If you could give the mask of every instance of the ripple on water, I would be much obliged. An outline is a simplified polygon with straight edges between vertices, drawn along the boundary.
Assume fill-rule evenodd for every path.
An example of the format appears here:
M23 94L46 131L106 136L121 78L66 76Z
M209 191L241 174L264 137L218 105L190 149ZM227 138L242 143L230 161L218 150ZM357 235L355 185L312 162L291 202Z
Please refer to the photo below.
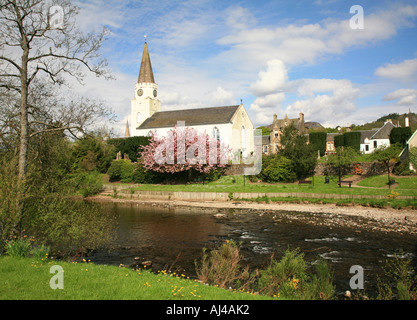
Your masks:
M338 257L334 257L334 255L340 255L340 252L338 251L330 251L332 252L328 252L321 254L319 254L320 257L326 260L330 260L333 263L337 263L342 261L342 258Z

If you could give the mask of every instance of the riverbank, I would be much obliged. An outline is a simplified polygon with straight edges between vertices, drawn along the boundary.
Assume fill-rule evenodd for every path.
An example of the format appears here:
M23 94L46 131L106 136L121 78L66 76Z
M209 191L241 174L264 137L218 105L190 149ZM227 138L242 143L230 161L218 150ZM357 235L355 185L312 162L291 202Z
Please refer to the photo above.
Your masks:
M0 256L0 281L2 285L0 292L0 300L149 300L273 300L271 297L233 290L227 290L212 286L205 285L195 280L189 279L182 275L169 274L165 272L155 274L150 271L142 270L133 270L129 268L106 265L98 265L90 262L70 263L62 261L50 260L37 261L33 258L16 258L8 256ZM61 282L61 288L52 288ZM56 264L58 269L51 271Z
M342 206L330 203L326 204L304 203L277 202L267 203L240 201L190 201L139 199L129 199L107 195L99 195L89 198L90 201L128 203L142 205L169 207L181 207L210 209L210 212L217 211L214 215L220 219L227 218L227 214L236 210L243 212L248 212L259 214L271 214L278 218L281 213L299 213L301 214L286 215L287 219L299 220L308 223L318 223L330 226L348 226L354 228L391 232L413 234L417 234L417 210L405 208L401 209L385 208L377 208L354 205ZM353 221L352 217L360 218Z

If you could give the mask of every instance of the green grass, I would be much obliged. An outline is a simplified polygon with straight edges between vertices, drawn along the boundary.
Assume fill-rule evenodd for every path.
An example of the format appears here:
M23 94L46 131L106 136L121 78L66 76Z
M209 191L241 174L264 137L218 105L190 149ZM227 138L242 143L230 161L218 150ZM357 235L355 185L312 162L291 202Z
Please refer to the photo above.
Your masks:
M187 278L182 275L167 274L163 272L157 274L144 270L133 270L128 268L113 266L98 265L91 263L70 263L53 261L45 262L36 261L32 258L14 258L3 255L0 259L0 300L7 300L234 300L271 299L271 297L256 295L228 290L206 285ZM63 268L64 289L50 289L50 279L55 275L50 273L50 267L55 264L59 265Z
M342 199L320 198L312 198L304 197L300 198L292 197L258 197L260 198L244 199L240 199L238 200L251 202L272 203L276 202L293 203L300 203L323 204L335 204L338 206L344 206L357 205L373 207L380 208L388 207L395 208L408 208L417 209L417 200L399 199Z
M394 179L397 184L392 187L396 190L411 191L415 194L417 193L417 177L413 176L406 176L402 177L395 177ZM357 184L360 186L367 187L382 188L387 186L388 179L388 175L380 175L376 176L369 177L364 179Z
M388 188L383 188L385 185L379 181L388 181L386 175L383 175L364 179L363 188L359 187L351 188L344 186L341 188L337 185L338 177L330 177L330 184L324 184L324 176L314 176L314 185L298 185L298 183L277 183L273 184L261 183L250 183L247 177L244 180L243 176L225 176L215 182L192 184L164 185L142 185L134 187L133 190L166 191L210 192L247 192L270 193L290 193L295 192L326 194L347 194L370 195L385 195L389 194ZM406 196L417 196L417 176L395 179L399 183L398 188L401 189L400 194ZM377 187L375 188L366 188L364 187ZM350 177L344 177L345 180Z

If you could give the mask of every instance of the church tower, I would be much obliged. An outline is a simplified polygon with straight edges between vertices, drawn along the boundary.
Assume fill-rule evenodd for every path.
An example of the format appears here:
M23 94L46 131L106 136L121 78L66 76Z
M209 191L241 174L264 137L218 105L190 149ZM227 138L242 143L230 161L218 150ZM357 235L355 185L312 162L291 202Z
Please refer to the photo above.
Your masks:
M161 109L160 102L157 98L158 92L158 87L155 82L150 57L145 36L145 41L138 81L135 85L135 94L134 98L131 102L131 116L130 123L131 125L130 136L137 136L137 128L148 118L152 116L155 112L159 112Z

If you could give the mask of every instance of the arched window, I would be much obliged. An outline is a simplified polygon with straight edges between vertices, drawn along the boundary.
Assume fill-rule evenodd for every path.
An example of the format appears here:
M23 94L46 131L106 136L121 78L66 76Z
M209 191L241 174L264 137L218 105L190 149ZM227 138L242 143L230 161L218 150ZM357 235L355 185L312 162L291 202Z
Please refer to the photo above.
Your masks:
M218 128L216 127L214 127L212 131L212 137L213 139L220 140L220 132Z
M137 116L137 123L140 123L141 121L141 115L138 111Z

